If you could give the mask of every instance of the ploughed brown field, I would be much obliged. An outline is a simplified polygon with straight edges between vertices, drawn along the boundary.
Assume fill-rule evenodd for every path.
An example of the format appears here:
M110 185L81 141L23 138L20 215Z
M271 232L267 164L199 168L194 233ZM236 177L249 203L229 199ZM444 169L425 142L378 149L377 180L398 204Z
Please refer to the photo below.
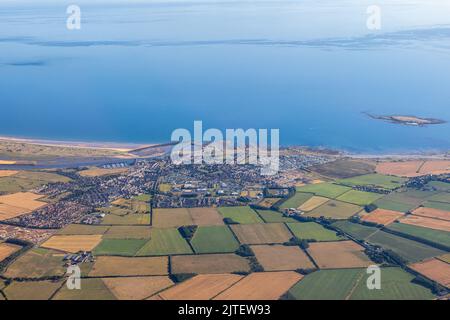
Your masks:
M286 271L300 269L307 269L314 268L314 265L305 253L297 246L269 245L256 245L251 247L258 261L263 267L265 271Z
M378 224L387 225L393 222L404 215L401 213L396 211L381 209L380 210L379 208L375 210L363 216L362 216L361 220L368 222L376 223Z
M42 247L47 248L53 249L66 252L75 253L79 251L92 251L100 242L103 236L99 235L55 235L42 244Z
M376 172L387 175L392 175L406 177L413 177L432 174L443 174L450 173L450 161L442 160L420 161L405 161L383 162L378 164L376 168Z
M413 215L408 215L401 219L400 222L402 223L419 226L428 228L450 232L450 221L443 220L425 217Z
M159 293L157 298L164 300L210 300L242 279L244 276L232 274L205 274L201 275L198 275L173 287ZM157 297L152 297L153 299Z
M450 287L450 264L434 258L432 259L410 265L412 269L420 273L426 277L437 282L446 287Z
M168 257L114 257L98 256L89 276L101 277L114 276L138 276L161 275L168 275Z
M358 244L352 241L337 241L335 242L324 242L310 243L309 247L307 250L308 252L319 267L323 269L338 268L349 268L366 267L374 263L364 254L364 248Z
M270 272L252 273L214 298L214 300L277 300L295 284L303 278L303 276L296 272L290 271L283 271L281 272Z
M200 255L183 255L171 257L172 274L188 273L207 274L241 272L248 272L250 269L247 259L234 254L204 254Z
M12 176L18 173L18 171L12 170L0 170L0 177L7 177Z
M142 300L147 298L162 290L163 290L173 285L173 283L168 276L154 276L150 277L136 277L114 278L103 278L104 283L117 299L122 300Z
M10 219L33 211L46 205L47 203L37 200L43 197L42 195L38 195L30 192L19 192L17 193L1 196L0 197L0 221Z
M6 243L0 243L0 262L2 261L8 257L12 254L16 252L22 248L20 246Z
M288 242L292 235L284 224L280 223L267 223L265 224L259 223L255 224L251 224L233 225L231 227L238 239L242 244L260 244L281 243Z
M450 212L448 211L441 210L432 208L420 207L411 212L415 215L432 218L445 220L450 221Z

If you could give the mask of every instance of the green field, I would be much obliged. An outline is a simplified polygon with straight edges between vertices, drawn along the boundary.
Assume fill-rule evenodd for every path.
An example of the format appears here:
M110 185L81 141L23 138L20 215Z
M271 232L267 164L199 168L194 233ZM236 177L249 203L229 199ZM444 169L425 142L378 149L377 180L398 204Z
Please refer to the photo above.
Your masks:
M366 273L366 269L321 270L308 275L290 289L289 292L290 296L299 300L367 300L371 299L376 300L424 300L433 299L434 297L430 290L422 286L411 282L415 277L399 268L393 267L381 268L381 289L377 289L369 290L367 286L367 280L370 275Z
M450 211L450 205L449 203L437 202L431 201L427 201L422 205L425 207L431 208L438 209L446 211Z
M184 238L183 238L176 228L169 228L167 229L152 229L152 235L151 240L146 243L137 253L138 256L166 255L179 254L188 254L193 253L189 245Z
M280 207L281 209L292 208L297 208L313 196L314 194L311 193L297 192L294 195L285 201L284 201Z
M406 272L400 268L390 267L392 268L381 268L381 290L369 290L366 283L369 275L364 274L364 278L359 281L350 298L352 300L427 300L435 298L430 290L420 285L411 282L414 278L414 276Z
M447 183L439 181L432 181L428 183L427 186L432 187L438 191L445 191L450 192L450 183Z
M393 223L388 226L388 229L423 239L446 246L450 249L450 232L443 231L412 225L401 223Z
M342 238L336 235L336 232L325 228L319 224L314 222L301 222L297 223L287 223L287 226L292 233L298 238L303 239L314 239L318 241L336 241L342 239Z
M82 290L71 290L67 288L64 284L55 296L54 296L53 300L116 300L115 296L111 292L105 284L102 279L98 278L81 278L81 286Z
M227 253L234 252L239 246L238 242L228 227L224 226L208 226L206 227L199 227L195 233L194 237L192 238L191 243L196 253Z
M8 300L47 300L62 286L62 281L34 281L30 282L13 282L9 285L3 290Z
M296 222L296 220L292 218L283 216L283 214L279 212L271 210L257 210L258 213L266 223L277 223L292 222Z
M351 188L344 186L331 183L319 183L317 184L312 184L299 187L297 187L297 192L303 192L312 193L316 195L333 199L350 190Z
M71 224L60 230L57 234L62 235L101 235L107 232L110 227L108 226L89 225L77 224Z
M375 205L379 208L389 210L396 211L404 213L412 210L416 208L417 206L416 204L406 203L397 202L389 200L388 198L384 197L374 202Z
M22 192L30 190L52 182L68 182L72 179L56 174L47 172L27 171L22 171L12 176L6 177L0 177L0 193L9 193Z
M245 224L258 223L263 222L259 216L258 216L254 210L247 206L242 206L238 207L222 207L218 208L218 210L222 215L225 218L230 218L236 222L241 224Z
M298 300L343 300L347 298L358 279L362 278L365 269L337 269L335 270L320 270L312 273L306 276L289 290L289 294L294 298Z
M129 214L122 216L117 215L113 214L107 214L103 219L101 223L103 225L149 225L150 223L150 215L148 214Z
M313 210L304 214L307 216L315 217L319 217L323 216L328 218L337 219L346 219L352 216L362 210L360 206L340 201L335 200L331 200Z
M366 175L358 176L350 178L338 180L338 183L348 186L373 186L391 190L399 187L409 179L378 174L368 174Z
M442 255L446 252L424 244L411 240L404 238L382 231L378 231L365 240L373 244L378 245L386 249L390 249L409 262L416 262L439 255Z
M382 195L377 193L367 192L355 190L350 190L337 198L337 201L338 200L362 206L367 205L372 203L378 199L379 199L384 196Z
M334 223L333 222L332 226L337 228L343 232L348 234L353 237L359 240L363 240L365 239L374 233L378 231L378 229L374 227L371 227L356 223L355 223L348 221L338 221Z
M437 202L441 202L445 203L450 204L450 192L443 192L432 196L427 199L430 201Z
M151 226L111 226L108 230L103 236L103 239L149 239L151 236Z
M93 251L94 255L105 255L126 256L135 256L140 249L148 242L148 240L142 239L103 239L97 247Z
M152 196L147 194L141 194L143 195L136 196L131 199L133 200L147 202L149 202L151 200Z
M53 276L62 276L65 272L65 268L63 268L62 256L55 251L41 248L35 248L28 251L12 263L7 269L3 275L9 278L39 278Z

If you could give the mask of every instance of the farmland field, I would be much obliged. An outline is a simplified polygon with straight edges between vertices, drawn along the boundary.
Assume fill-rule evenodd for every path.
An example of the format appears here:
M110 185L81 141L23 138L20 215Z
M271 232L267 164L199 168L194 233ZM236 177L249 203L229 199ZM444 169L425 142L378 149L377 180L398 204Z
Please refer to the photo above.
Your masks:
M365 240L373 244L382 246L384 248L389 249L393 251L399 255L404 259L410 262L416 262L439 255L446 253L444 251L437 249L415 241L404 238L381 231L378 231Z
M151 235L151 226L111 226L103 236L103 239L150 239Z
M98 246L95 247L94 252L93 250L94 255L107 255L128 256L133 256L137 254L137 252L149 241L146 239L103 239Z
M335 242L322 242L310 243L309 247L307 250L308 252L316 263L321 269L340 268L351 268L366 267L374 263L364 254L364 248L358 244L352 241L339 241Z
M312 210L329 201L330 199L324 197L318 196L314 196L312 197L304 203L298 207L299 210L309 212L307 211L312 211Z
M450 232L450 221L425 217L413 215L408 215L399 221L405 224L411 225L428 228L443 231Z
M183 226L188 225L192 225L194 224L192 219L187 208L172 208L168 209L154 209L152 219L152 226L158 228L170 228Z
M9 266L3 275L9 278L37 278L53 276L62 276L65 272L62 261L63 256L58 252L41 248L34 248L22 255Z
M378 229L374 227L371 227L356 223L355 223L348 221L338 221L334 223L333 222L332 226L337 228L342 231L359 240L363 240L378 231Z
M314 268L314 264L310 260L306 254L297 246L269 245L255 245L251 247L258 261L263 267L265 271L284 271L302 269L309 269Z
M421 166L423 165L424 161L418 160L420 161L406 161L388 162L384 162L377 164L376 171L381 174L398 176L405 177L415 177L421 175L418 172Z
M171 259L172 274L190 273L201 274L232 273L233 272L246 272L250 271L248 260L240 256L233 254L204 254L200 255L195 255L173 256Z
M432 218L435 218L450 221L450 211L441 210L437 209L421 207L418 208L412 212L414 215Z
M122 276L138 276L161 275L168 275L168 257L138 257L134 258L120 257L97 257L95 264L89 273L89 277L99 277Z
M103 281L104 283L114 295L117 299L122 300L142 300L151 296L154 294L171 286L174 283L166 276L153 276L151 277L136 277L114 278L104 278Z
M0 170L0 178L5 177L7 177L12 176L18 173L19 173L19 171L11 170Z
M266 223L277 223L292 222L296 222L296 220L292 218L283 216L283 214L277 211L269 210L257 210L257 212L262 218Z
M445 254L441 256L437 257L438 259L445 262L450 264L450 253L446 254Z
M450 204L450 192L443 192L432 196L428 198L429 201L438 202L442 202Z
M297 192L303 192L312 193L318 196L329 198L333 199L350 190L351 188L344 186L331 183L317 183L319 184L304 185L306 186L297 187Z
M272 272L252 273L237 283L214 298L214 300L277 300L292 286L300 280L303 276L295 272L287 271L280 272Z
M281 209L290 208L297 208L311 198L314 194L311 193L297 192L294 195L285 201L284 201L280 207Z
M450 287L450 264L434 258L423 262L416 263L409 266L409 267L425 276L427 278L437 282L443 286Z
M408 180L400 177L396 177L378 174L368 174L366 175L358 176L350 178L344 179L339 180L338 183L349 186L373 186L391 190L395 189L399 187Z
M384 195L382 195L377 193L367 192L355 190L350 190L337 198L337 200L343 201L362 206L370 204L379 199Z
M42 247L62 251L73 253L80 251L92 251L100 242L103 236L99 235L54 235L48 240L42 244Z
M13 282L9 285L3 290L8 300L47 300L62 286L62 281L34 281L30 282Z
M366 283L368 276L365 269L321 270L308 275L288 291L293 298L300 300L357 300L376 299L393 300L403 299L407 300L422 299L431 299L434 297L430 290L417 284L411 282L414 277L401 269L392 267L390 268L381 268L381 290L368 290Z
M105 284L103 280L99 278L81 278L81 286L82 290L70 290L64 284L61 288L53 298L55 300L116 300L116 298L113 294Z
M207 227L198 227L191 241L191 243L196 253L223 253L234 252L239 246L238 242L228 227L224 226L209 226Z
M332 162L328 162L324 164L312 166L309 169L322 175L333 178L347 178L366 174L373 173L375 169L375 165L370 161L363 161L352 159L339 159Z
M14 253L20 250L22 247L17 245L6 243L1 243L0 241L0 262L7 258Z
M0 193L7 193L24 192L41 186L51 182L68 182L72 179L56 174L47 172L27 171L20 171L20 172L12 176L0 178Z
M33 211L46 205L48 203L41 201L37 201L44 196L39 195L29 192L19 192L17 193L0 196L0 220L4 220L11 219L16 217Z
M224 218L230 218L236 222L242 224L248 224L264 222L259 217L254 210L247 206L242 206L240 207L222 207L218 208L219 212L221 213Z
M424 207L437 209L446 211L450 212L450 204L448 203L439 202L431 201L426 201L423 205Z
M361 220L364 221L378 224L383 225L387 225L393 222L403 216L403 213L396 211L381 209L377 209L361 217Z
M149 225L150 223L150 215L148 214L128 214L121 216L113 214L107 214L103 219L102 223L100 224L105 225Z
M363 276L365 269L342 269L338 270L320 270L312 273L306 276L289 290L289 295L298 300L345 300L349 295L356 282Z
M290 230L297 238L304 239L313 239L317 241L334 241L342 239L336 235L336 232L325 228L319 224L314 222L303 222L301 223L287 223L287 226Z
M381 290L368 290L366 283L368 275L364 274L364 276L357 284L350 297L351 300L426 300L433 299L434 297L430 290L420 285L411 282L414 278L414 276L404 271L401 268L391 267L389 268L381 268Z
M446 231L436 230L419 226L402 223L393 223L388 226L388 229L399 232L403 234L409 235L436 243L446 246L450 249L450 232Z
M405 213L417 207L418 205L413 203L413 204L406 202L399 202L390 200L386 197L384 197L374 202L375 205L379 208L387 210L395 211L403 213Z
M231 226L232 230L242 244L261 244L282 243L288 241L292 237L289 231L285 225L280 223L271 223L269 224L257 224L235 225Z
M212 208L207 207L203 208L189 208L188 211L192 219L194 225L203 226L212 226L216 225L221 226L219 225L224 225L223 220L223 218L217 210L216 208Z
M207 300L211 299L243 278L243 276L232 274L201 274L203 275L198 275L188 280L166 290L157 295L163 300Z
M427 186L431 187L437 190L438 191L443 191L450 192L450 183L447 183L439 181L432 181L428 183Z
M168 229L152 229L152 236L150 240L138 251L137 255L140 256L161 255L182 254L186 254L193 253L189 245L186 241L181 235L177 229L170 228Z
M128 171L128 168L116 168L110 169L98 168L93 168L88 169L80 171L79 170L79 174L84 177L97 177L109 175L113 175L122 174Z
M60 235L102 235L107 232L110 227L106 226L93 225L75 224L71 224L60 230L57 234Z
M331 200L326 203L309 212L305 213L306 216L316 217L320 217L322 216L334 219L346 219L354 215L363 209L359 206L335 200Z

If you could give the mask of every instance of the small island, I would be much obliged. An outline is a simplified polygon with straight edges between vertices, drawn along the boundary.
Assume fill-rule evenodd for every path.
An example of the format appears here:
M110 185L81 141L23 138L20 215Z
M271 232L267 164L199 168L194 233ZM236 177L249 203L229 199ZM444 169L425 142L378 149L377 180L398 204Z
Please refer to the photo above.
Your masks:
M415 116L407 115L376 115L365 113L365 114L374 119L379 120L387 121L387 122L405 125L414 126L422 126L438 124L443 124L447 122L444 120L432 118L423 118Z

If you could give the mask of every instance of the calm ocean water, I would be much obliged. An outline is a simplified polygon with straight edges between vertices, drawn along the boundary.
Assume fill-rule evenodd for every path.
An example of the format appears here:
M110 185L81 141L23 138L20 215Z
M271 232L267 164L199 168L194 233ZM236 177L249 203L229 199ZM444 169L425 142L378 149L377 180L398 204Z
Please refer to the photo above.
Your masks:
M161 142L169 140L173 129L192 128L194 120L202 120L206 128L280 128L281 143L342 148L356 152L374 152L450 150L450 124L425 127L409 127L368 119L362 112L366 111L378 114L406 114L450 120L450 0L377 1L382 10L382 30L368 30L366 9L374 1L356 0L243 1L7 1L0 1L0 135L57 139L128 142ZM82 12L82 30L66 30L66 9L68 4L78 4Z

